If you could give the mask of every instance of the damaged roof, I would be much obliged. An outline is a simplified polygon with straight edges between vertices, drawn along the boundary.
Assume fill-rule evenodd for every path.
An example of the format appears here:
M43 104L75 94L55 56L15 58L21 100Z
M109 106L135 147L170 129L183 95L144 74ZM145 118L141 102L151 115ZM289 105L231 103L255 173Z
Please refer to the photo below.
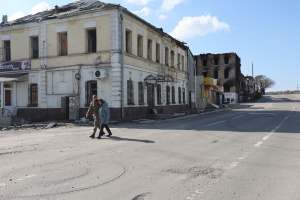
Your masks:
M34 22L39 22L42 20L46 20L58 18L62 17L79 12L90 10L90 11L98 9L102 9L114 7L118 7L119 5L120 4L115 4L100 2L102 1L92 0L81 0L59 7L57 6L56 5L54 9L43 11L32 15L28 15L21 18L19 18L15 20L6 22L7 21L2 21L0 24L1 27L15 25Z

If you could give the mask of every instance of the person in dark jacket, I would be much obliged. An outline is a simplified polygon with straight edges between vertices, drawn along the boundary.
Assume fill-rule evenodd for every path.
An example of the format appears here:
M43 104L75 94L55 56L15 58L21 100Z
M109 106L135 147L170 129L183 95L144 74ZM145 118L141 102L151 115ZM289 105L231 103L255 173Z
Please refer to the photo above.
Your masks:
M99 106L100 104L99 111L99 118L101 126L101 128L99 134L98 139L101 139L101 135L102 136L105 134L103 130L105 128L109 134L106 136L110 137L112 134L109 127L108 127L110 115L110 111L108 105L109 104L102 99L99 99Z
M101 128L99 120L99 105L97 97L97 95L93 95L93 100L90 104L89 108L86 114L86 118L88 118L90 112L94 113L93 114L94 124L93 134L89 136L92 138L95 138L95 134L97 130L98 127L100 131L101 129Z

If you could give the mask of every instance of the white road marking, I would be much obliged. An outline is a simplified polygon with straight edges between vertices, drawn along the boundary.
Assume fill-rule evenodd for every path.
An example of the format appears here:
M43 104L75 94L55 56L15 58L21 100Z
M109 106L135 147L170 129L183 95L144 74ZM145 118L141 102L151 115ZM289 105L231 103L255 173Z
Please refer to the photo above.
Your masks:
M271 135L273 135L274 132L273 131L271 132L264 137L263 140L267 140Z
M245 115L241 115L233 118L231 119L236 119L244 116Z
M260 142L257 142L254 146L258 147L262 144L264 143L262 141L258 141Z
M225 120L218 122L204 126L205 127L211 126L214 125L225 122Z

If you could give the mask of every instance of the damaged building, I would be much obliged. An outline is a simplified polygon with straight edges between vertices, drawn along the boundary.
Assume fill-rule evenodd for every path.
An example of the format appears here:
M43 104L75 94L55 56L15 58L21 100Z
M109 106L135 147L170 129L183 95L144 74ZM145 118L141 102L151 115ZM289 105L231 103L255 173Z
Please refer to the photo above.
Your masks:
M237 102L241 100L243 96L243 89L244 91L243 82L244 84L243 75L241 72L241 61L239 57L236 53L230 53L214 54L209 53L205 54L201 54L195 57L197 69L197 76L203 75L209 84L205 85L210 88L213 98L211 102L219 104L225 101L224 97L227 94L231 96L230 101L234 101ZM215 84L209 82L214 82L207 79L209 78L217 81L218 82ZM228 102L226 103L232 103Z
M111 120L129 120L147 116L154 107L161 113L169 114L186 111L193 87L188 85L188 68L195 69L192 55L185 43L174 38L129 11L120 5L100 2L95 0L82 0L62 6L56 6L52 9L10 21L4 15L0 27L0 116L2 122L14 116L33 121L77 119L84 116L94 94L108 102L111 110Z

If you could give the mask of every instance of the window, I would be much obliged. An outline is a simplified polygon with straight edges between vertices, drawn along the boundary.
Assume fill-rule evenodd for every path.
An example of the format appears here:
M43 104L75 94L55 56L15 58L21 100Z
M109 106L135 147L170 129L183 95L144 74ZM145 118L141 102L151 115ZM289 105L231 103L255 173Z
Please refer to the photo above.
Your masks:
M165 65L169 66L169 49L167 46L165 49Z
M158 43L156 43L156 62L159 63L160 63L160 44Z
M144 105L144 86L143 82L139 82L138 85L139 96L139 100L137 101L139 101L139 105Z
M39 57L39 45L38 38L36 35L35 37L31 37L31 58L34 59L38 59Z
M229 64L229 57L227 56L224 57L224 62L225 64Z
M183 103L186 103L185 96L185 88L182 88L182 91Z
M143 36L139 35L138 34L137 43L137 56L139 57L143 57Z
M159 83L157 86L157 104L160 104L158 105L162 104L161 99L161 86Z
M214 57L214 65L218 65L219 59L218 61L218 57Z
M132 54L132 32L128 30L126 30L126 34L125 38L126 36L125 41L126 39L125 43L126 41L125 47L126 53Z
M36 84L30 84L29 87L29 106L37 107L38 105L38 85Z
M208 70L203 70L203 76L206 77L207 77L208 72L206 71Z
M218 79L218 70L214 70L214 78L217 79Z
M179 53L177 56L177 67L179 71L181 68L181 64L180 59L181 57Z
M204 59L202 60L203 66L207 66L207 59Z
M148 39L147 46L147 58L148 60L152 60L152 40Z
M97 81L87 81L85 86L86 92L86 100L85 105L88 106L89 106L90 102L92 102L92 97L93 95L97 95Z
M171 51L171 67L174 68L174 58L175 54L174 56L174 51Z
M172 103L170 101L170 86L167 85L166 88L166 103L168 104Z
M97 47L96 47L97 42L96 29L89 29L91 30L87 30L87 52L89 53L93 53L97 51Z
M185 71L185 63L184 56L182 56L182 71Z
M175 104L176 103L175 98L175 86L172 86L172 104Z
M4 61L10 61L11 59L11 46L10 41L4 41Z
M227 79L229 78L229 73L230 69L228 68L226 68L224 72L224 78Z
M59 56L64 56L68 55L68 47L67 36L67 32L62 32L64 33L58 33L59 43Z
M133 82L131 79L127 81L127 104L130 105L134 105L134 93Z
M178 102L181 103L182 103L181 100L181 87L178 87Z

